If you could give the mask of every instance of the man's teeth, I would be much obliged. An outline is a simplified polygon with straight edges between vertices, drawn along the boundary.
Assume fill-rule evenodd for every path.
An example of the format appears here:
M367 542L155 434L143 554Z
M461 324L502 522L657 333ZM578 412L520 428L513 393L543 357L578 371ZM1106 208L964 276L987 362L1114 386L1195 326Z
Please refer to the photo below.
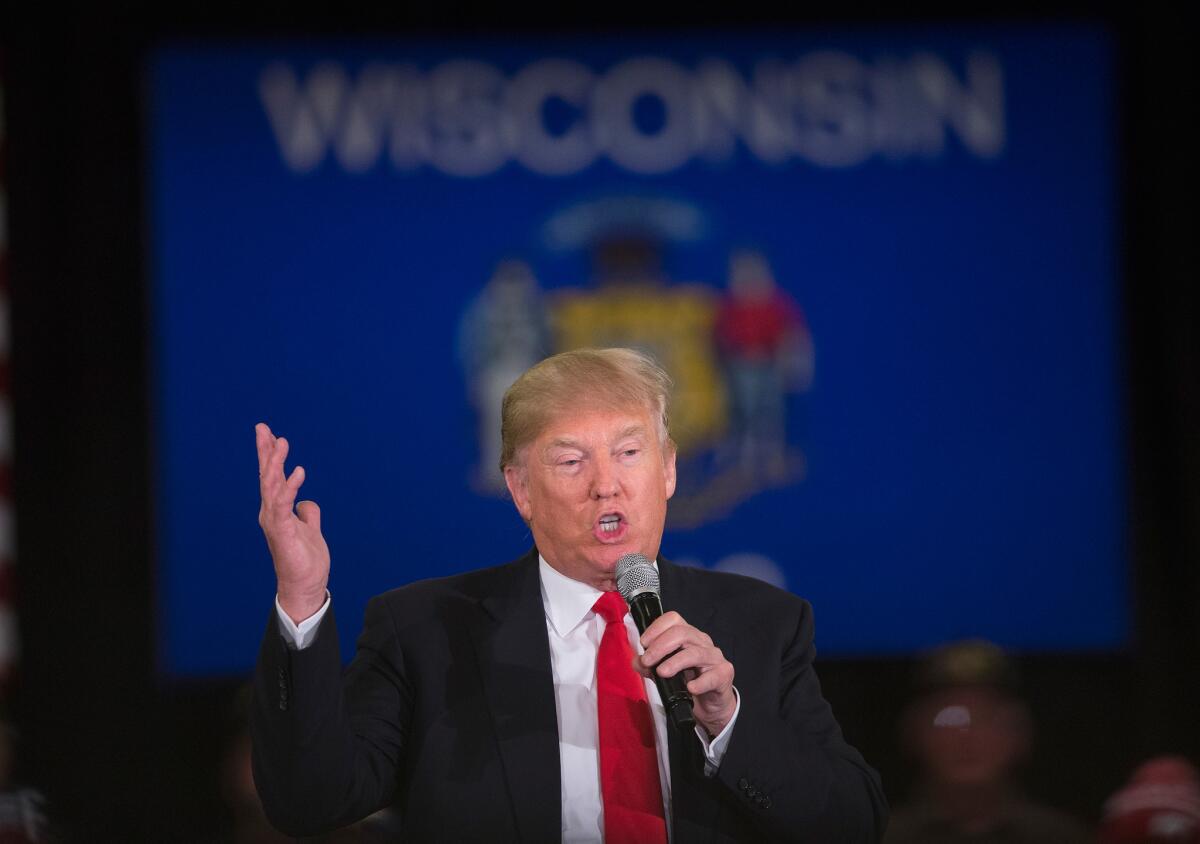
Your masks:
M619 517L615 516L605 516L607 517L602 517L599 523L602 532L615 532L619 525Z

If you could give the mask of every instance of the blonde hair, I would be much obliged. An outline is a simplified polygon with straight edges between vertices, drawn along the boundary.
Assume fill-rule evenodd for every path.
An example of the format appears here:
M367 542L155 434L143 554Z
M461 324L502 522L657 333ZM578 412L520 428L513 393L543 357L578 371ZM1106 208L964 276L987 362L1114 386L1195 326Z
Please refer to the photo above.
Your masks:
M664 450L675 445L669 439L668 415L671 378L648 354L628 348L591 349L584 348L561 353L545 359L528 370L509 387L502 401L500 469L520 463L520 451L534 440L552 420L567 410L594 407L618 410L635 408L648 410L657 424L660 442Z

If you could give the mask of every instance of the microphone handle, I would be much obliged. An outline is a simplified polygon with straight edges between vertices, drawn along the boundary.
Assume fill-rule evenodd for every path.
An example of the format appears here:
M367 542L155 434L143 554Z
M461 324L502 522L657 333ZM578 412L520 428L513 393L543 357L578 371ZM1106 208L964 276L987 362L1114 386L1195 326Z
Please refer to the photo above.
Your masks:
M683 678L680 674L664 677L657 674L657 664L652 672L669 721L681 732L695 730L695 721L692 710L692 698L686 689ZM655 592L644 592L635 596L630 603L630 611L640 634L644 633L650 624L663 614L661 600Z

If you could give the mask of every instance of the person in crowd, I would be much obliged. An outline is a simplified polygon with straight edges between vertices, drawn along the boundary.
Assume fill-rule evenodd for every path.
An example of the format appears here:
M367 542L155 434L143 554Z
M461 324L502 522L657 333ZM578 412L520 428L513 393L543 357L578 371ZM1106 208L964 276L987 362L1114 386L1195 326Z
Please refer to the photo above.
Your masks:
M1135 770L1128 783L1106 802L1098 834L1098 844L1200 844L1200 773L1190 761L1180 756L1159 756L1146 761Z
M918 667L916 679L917 693L902 720L902 744L918 763L921 776L913 802L895 811L886 839L887 844L1084 844L1092 839L1081 823L1064 813L1033 802L1022 794L1015 777L1019 765L1028 755L1031 743L1031 717L1020 696L1016 668L998 646L980 639L950 643L934 650Z
M4 712L0 709L0 844L45 844L62 839L51 828L46 816L46 801L41 792L36 789L18 784L14 778L18 740L17 732Z
M287 844L295 839L280 832L271 825L265 814L253 780L251 742L248 720L252 690L248 684L238 692L233 703L234 732L225 744L221 768L221 794L229 815L227 824L211 841L216 844ZM383 844L400 840L397 822L391 810L385 808L355 824L327 834L307 839L306 844Z

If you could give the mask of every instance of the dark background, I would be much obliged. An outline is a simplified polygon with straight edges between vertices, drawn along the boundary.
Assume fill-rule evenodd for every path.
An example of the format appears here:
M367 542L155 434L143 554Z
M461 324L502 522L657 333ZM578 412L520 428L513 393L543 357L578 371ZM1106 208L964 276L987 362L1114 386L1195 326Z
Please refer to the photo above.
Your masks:
M17 585L22 655L4 705L20 733L19 778L48 794L51 810L79 840L173 840L219 834L226 820L217 781L223 743L236 727L233 699L239 681L165 685L155 677L153 634L155 623L148 379L142 70L146 50L164 36L461 34L634 25L654 30L681 24L612 14L610 19L542 21L451 5L435 11L393 10L387 15L323 15L287 23L269 9L210 21L139 23L68 19L2 28L10 255ZM1171 750L1200 761L1200 620L1200 492L1195 221L1196 89L1195 32L1177 16L1142 7L1107 20L1119 48L1124 286L1128 357L1134 640L1126 653L1025 656L1019 661L1037 726L1036 749L1025 776L1031 794L1094 822L1102 802L1144 757ZM913 773L896 744L896 721L908 696L908 660L817 660L825 689L850 740L880 769L891 801L902 801ZM975 11L973 21L1081 19L1075 9ZM817 18L774 19L744 12L686 23L725 26L815 23ZM861 9L820 23L904 24L900 17ZM962 20L963 14L928 11L921 20Z

